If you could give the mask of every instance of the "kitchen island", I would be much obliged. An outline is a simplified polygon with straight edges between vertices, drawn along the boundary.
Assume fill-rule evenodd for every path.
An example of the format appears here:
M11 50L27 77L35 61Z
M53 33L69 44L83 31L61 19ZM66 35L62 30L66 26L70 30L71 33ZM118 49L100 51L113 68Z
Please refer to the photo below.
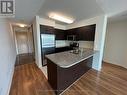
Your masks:
M55 91L56 95L58 95L64 92L65 90L66 89L78 79L90 69L92 68L92 64L93 56L96 51L95 51L91 49L84 49L78 53L73 53L73 51L67 51L59 53L52 54L48 55L46 55L47 61L48 78L48 81L53 89Z

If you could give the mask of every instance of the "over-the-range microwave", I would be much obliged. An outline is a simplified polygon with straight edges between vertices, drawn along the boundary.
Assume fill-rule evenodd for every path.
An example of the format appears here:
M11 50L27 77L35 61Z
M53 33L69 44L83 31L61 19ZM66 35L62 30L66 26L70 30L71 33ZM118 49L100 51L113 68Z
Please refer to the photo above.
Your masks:
M76 35L68 35L67 38L67 40L74 41L76 40Z

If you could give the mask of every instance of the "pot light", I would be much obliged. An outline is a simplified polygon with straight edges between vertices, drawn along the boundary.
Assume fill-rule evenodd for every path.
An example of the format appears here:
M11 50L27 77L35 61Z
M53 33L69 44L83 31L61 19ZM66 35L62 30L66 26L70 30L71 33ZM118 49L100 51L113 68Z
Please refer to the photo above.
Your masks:
M25 27L25 25L23 24L19 24L20 27Z
M74 20L72 19L70 19L66 17L56 14L53 13L48 16L51 18L59 21L70 24L74 22Z

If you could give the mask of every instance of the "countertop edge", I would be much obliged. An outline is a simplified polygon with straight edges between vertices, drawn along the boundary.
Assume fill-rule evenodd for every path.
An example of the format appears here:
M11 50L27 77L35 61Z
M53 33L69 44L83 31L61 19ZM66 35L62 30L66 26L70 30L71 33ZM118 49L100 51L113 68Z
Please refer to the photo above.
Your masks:
M91 55L85 58L80 60L81 61L78 61L70 65L66 66L61 66L57 64L55 64L62 68L68 68L77 64L93 56L95 54L91 54Z
M56 63L48 57L46 57L47 59L51 61L58 66L62 68L66 68L65 69L73 66L89 58L93 56L95 55L93 54L95 54L99 51L93 51L93 53L88 55L88 56L83 58L80 60L75 62L75 63L68 65L66 65L62 66Z

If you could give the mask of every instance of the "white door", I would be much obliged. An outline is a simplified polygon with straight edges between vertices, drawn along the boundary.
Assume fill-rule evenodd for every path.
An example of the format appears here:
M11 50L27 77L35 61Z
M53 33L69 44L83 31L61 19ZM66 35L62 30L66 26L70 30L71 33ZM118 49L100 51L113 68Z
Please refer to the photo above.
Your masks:
M17 44L18 54L20 54L29 53L28 43L28 39L27 32L15 32L16 36Z

